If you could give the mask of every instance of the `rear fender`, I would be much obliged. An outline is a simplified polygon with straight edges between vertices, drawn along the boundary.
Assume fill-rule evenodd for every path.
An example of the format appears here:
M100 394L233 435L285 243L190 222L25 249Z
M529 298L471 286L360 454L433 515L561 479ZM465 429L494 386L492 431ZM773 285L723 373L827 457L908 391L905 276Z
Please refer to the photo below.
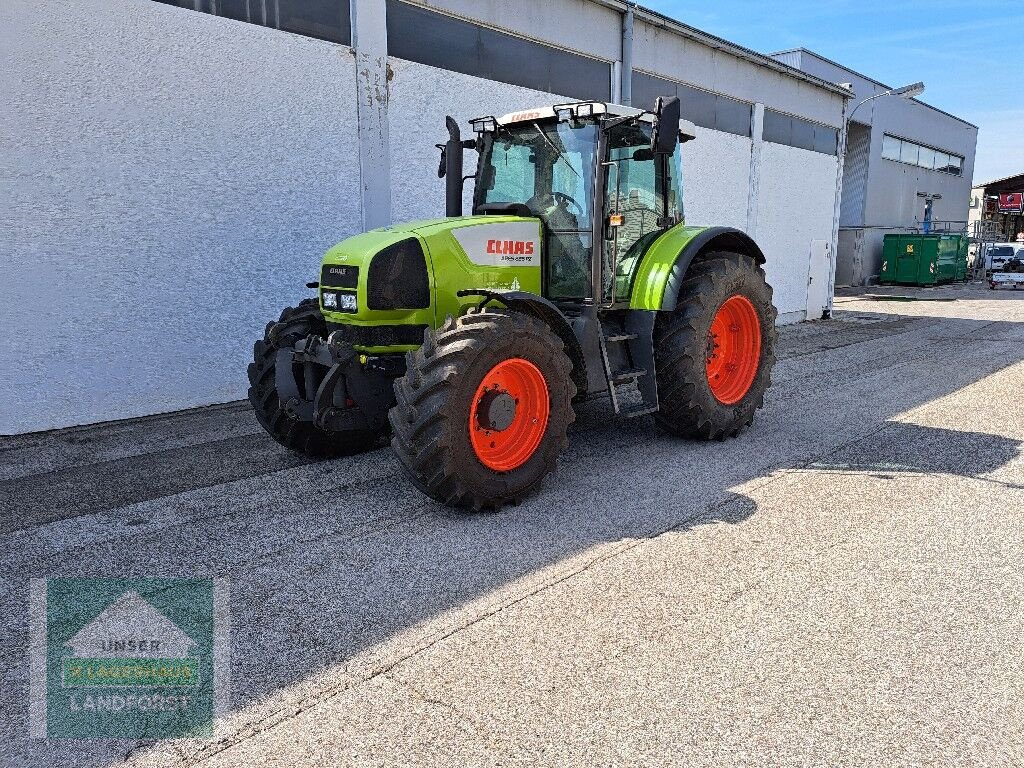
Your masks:
M727 227L695 227L677 226L667 231L653 243L644 256L637 270L630 299L630 309L671 311L675 309L680 289L686 272L693 260L701 254L713 251L730 251L751 256L759 264L765 263L766 257L751 237L739 229Z

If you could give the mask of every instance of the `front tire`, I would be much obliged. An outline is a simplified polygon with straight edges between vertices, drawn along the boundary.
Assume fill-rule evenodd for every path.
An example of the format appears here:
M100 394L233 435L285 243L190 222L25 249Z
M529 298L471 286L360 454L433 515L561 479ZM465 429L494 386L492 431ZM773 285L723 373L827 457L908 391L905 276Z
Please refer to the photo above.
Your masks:
M680 436L719 440L737 435L742 428L751 424L755 413L763 404L775 358L777 312L772 303L772 291L760 266L751 257L729 252L714 252L690 267L682 286L675 311L660 320L655 332L655 351L660 410L655 415L656 422L668 432Z
M456 507L496 509L532 494L556 467L557 458L567 441L566 430L575 417L571 402L576 390L571 377L571 363L558 336L542 321L523 314L502 309L473 310L458 319L449 318L440 329L426 331L423 346L407 355L407 373L395 382L396 404L389 413L394 451L416 486L433 499Z

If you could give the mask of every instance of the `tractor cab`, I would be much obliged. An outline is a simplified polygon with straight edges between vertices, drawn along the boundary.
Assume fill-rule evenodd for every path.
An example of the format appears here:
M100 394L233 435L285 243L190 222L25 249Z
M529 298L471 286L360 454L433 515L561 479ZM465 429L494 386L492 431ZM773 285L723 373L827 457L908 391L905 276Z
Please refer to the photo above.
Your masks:
M639 257L659 234L683 221L679 136L683 141L693 138L693 125L679 120L677 99L658 104L655 112L591 102L563 105L512 113L499 118L485 117L470 121L478 136L473 145L479 152L472 213L539 217L543 225L543 296L558 302L585 301L610 307L628 300ZM666 127L658 141L657 123Z

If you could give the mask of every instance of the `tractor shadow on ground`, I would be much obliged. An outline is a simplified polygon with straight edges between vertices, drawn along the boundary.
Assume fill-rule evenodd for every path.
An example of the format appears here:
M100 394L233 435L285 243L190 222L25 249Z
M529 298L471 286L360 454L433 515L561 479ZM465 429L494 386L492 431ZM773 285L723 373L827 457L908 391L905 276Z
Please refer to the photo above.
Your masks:
M855 350L892 343L881 314L875 330L867 313L857 312L864 322L811 324L782 334L804 337L785 348L775 391L754 425L736 440L710 444L679 440L657 430L649 418L617 422L605 402L583 404L559 470L538 495L498 514L456 512L424 499L409 483L388 450L326 462L293 464L288 454L259 433L226 439L215 432L205 441L158 456L164 474L146 475L138 457L97 462L91 469L108 477L85 505L95 540L26 562L21 577L154 575L192 577L221 576L231 579L231 652L232 708L236 711L262 706L288 687L316 680L431 620L463 622L449 617L484 597L488 603L512 602L547 569L566 569L594 547L716 524L741 524L757 512L756 501L734 489L778 471L865 472L888 479L904 472L977 476L993 473L1021 456L1021 442L1007 437L888 421L909 410L967 387L1024 359L1024 348L997 358L980 354L941 373L925 358L914 364L922 380L869 400L875 379L865 379ZM21 741L12 764L101 766L122 759L131 742L62 743ZM47 473L47 489L32 503L41 508L73 494L89 472L81 467ZM117 546L121 518L144 519L129 547ZM907 362L894 353L871 374L887 382ZM27 643L23 625L4 650L7 661L19 657ZM119 501L106 496L120 485L146 478L143 493L129 488ZM835 412L835 386L853 389L842 411ZM991 323L987 333L1018 332L1020 323ZM940 319L927 318L929 332L953 326ZM21 592L9 604L13 612L24 611ZM15 688L10 684L5 700L15 708ZM181 479L194 466L194 488ZM897 332L913 332L918 326L911 322ZM865 436L865 424L882 425ZM189 755L202 747L182 746Z
M890 422L884 429L837 451L827 458L811 462L803 469L815 472L858 473L882 480L898 480L900 474L949 475L979 479L1004 467L1021 453L1021 442L1004 436L975 432L968 432L901 422ZM1020 483L1001 483L1007 487L1024 488Z

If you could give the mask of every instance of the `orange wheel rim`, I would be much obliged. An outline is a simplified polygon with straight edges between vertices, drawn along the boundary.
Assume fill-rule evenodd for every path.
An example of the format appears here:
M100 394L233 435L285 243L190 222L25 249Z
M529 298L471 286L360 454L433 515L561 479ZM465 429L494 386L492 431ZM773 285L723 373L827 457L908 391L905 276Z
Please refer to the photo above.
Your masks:
M761 326L755 307L749 299L740 295L733 295L720 306L712 322L707 339L706 366L710 389L717 400L727 405L740 401L749 391L757 374L761 347Z
M538 448L546 431L550 409L549 391L544 376L533 362L520 358L511 358L495 365L483 378L474 395L469 420L469 434L472 447L479 461L490 469L503 472L514 470L527 462Z

